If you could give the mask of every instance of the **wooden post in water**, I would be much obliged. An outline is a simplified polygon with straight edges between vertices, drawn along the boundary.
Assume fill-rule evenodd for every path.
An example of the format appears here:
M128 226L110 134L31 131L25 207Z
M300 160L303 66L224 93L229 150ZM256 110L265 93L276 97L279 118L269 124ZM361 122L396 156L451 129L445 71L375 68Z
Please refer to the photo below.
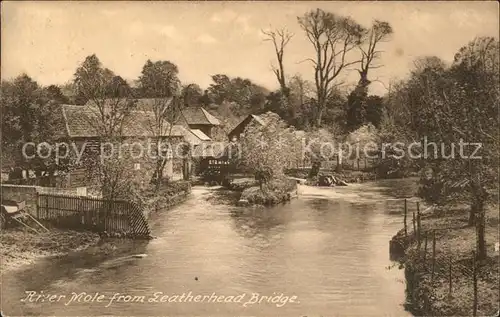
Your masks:
M476 258L475 251L472 251L472 255L473 271L473 289L474 293L473 302L473 316L477 316L478 297L477 290L477 277L476 262Z
M407 199L404 199L404 223L405 239L407 236Z
M435 268L435 264L436 248L436 239L435 228L433 231L433 245L432 262L432 268L431 281L433 281L434 277Z

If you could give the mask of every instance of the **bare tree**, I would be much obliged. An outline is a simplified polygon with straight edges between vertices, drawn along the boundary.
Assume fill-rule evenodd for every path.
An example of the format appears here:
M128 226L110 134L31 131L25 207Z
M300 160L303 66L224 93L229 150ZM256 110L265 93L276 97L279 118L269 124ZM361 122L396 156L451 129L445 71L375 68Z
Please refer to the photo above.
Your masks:
M307 13L303 17L298 17L298 21L314 48L316 55L314 59L307 59L314 64L317 104L316 125L320 127L322 115L330 95L334 92L334 88L342 84L341 82L334 82L345 68L351 65L357 64L361 60L348 60L348 53L350 52L361 44L362 36L365 32L364 28L349 17L344 17L318 9Z
M283 94L288 98L289 92L287 85L283 61L284 61L284 51L286 46L294 35L294 34L283 28L272 31L268 31L262 30L262 33L268 37L264 41L271 41L274 47L278 63L278 67L273 66L273 70L278 80L281 89Z
M359 69L360 79L358 85L365 86L369 85L368 74L369 69L374 69L382 67L384 65L374 65L374 62L379 58L382 51L376 49L379 44L388 40L393 32L393 30L389 23L384 21L375 20L370 29L366 30L364 33L362 41L365 45L360 45L359 49L362 55Z

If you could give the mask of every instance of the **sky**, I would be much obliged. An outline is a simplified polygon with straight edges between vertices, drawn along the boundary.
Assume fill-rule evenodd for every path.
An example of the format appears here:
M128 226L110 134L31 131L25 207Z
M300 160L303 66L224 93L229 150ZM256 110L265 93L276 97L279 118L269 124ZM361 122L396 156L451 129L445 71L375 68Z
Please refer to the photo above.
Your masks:
M373 94L384 94L391 80L405 78L416 57L434 55L451 62L456 51L477 36L499 36L499 9L496 1L486 2L314 2L310 1L280 2L59 2L15 2L3 1L1 9L1 79L10 79L24 72L43 85L62 84L71 81L76 68L87 56L95 53L104 65L127 80L137 79L146 60L169 60L179 67L179 77L185 83L196 83L205 89L211 82L211 75L222 74L247 78L269 89L275 89L279 87L271 66L276 60L271 42L265 42L261 30L286 27L294 36L285 51L285 70L288 76L300 74L307 79L313 79L313 67L306 59L313 56L314 52L296 18L310 10L320 8L340 15L349 16L368 28L374 19L388 21L395 30L391 40L379 46L384 51L379 62L383 67L371 71L369 77L373 82L370 88ZM354 68L343 73L342 78L354 83L359 76Z

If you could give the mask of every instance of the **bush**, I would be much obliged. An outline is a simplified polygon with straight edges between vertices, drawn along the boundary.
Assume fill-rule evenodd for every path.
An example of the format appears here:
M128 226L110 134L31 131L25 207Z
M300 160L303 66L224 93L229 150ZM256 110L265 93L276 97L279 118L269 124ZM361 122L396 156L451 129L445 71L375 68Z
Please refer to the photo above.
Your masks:
M250 204L267 205L272 205L280 203L286 201L290 200L291 196L290 192L296 190L297 186L296 182L285 178L272 180L268 183L263 185L262 189L258 186L254 186L246 189L242 192L241 199L247 200Z

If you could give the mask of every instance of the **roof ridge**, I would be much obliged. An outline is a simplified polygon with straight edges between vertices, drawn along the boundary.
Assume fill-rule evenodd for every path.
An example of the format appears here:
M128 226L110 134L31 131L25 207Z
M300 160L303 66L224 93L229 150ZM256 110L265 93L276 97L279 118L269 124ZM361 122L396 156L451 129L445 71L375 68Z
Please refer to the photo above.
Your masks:
M67 116L65 111L65 107L64 106L66 105L62 105L61 110L62 113L65 126L68 137L71 137L71 135L68 122Z
M210 123L215 125L215 123L211 122L215 120L216 122L216 124L220 124L220 122L216 117L211 114L205 109L201 106L200 107L203 113L206 118ZM209 118L212 117L213 119Z

